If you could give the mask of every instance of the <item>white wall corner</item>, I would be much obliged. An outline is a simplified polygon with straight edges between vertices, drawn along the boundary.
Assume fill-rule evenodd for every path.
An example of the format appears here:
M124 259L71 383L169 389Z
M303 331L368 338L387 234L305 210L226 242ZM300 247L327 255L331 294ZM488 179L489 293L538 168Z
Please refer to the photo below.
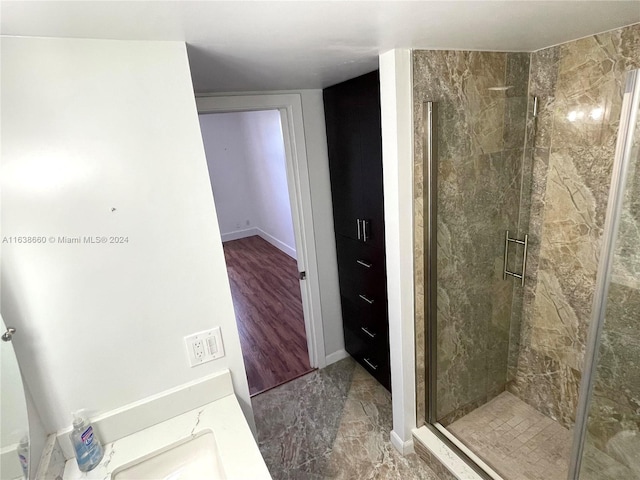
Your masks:
M257 235L278 249L292 258L296 260L297 256L295 248L285 243L274 236L271 235L260 228L255 229Z
M414 320L413 249L413 141L412 106L411 51L407 49L396 49L381 54L379 58L381 99L383 158L383 174L385 205L385 224L390 353L391 369L393 424L392 440L399 451L403 451L405 443L412 441L412 430L416 426Z
M259 230L256 228L251 228L247 229L239 230L221 234L222 243L226 242L236 240L253 236L259 235Z
M412 435L409 440L403 441L397 433L393 429L390 433L390 440L395 449L404 456L414 453L414 442Z

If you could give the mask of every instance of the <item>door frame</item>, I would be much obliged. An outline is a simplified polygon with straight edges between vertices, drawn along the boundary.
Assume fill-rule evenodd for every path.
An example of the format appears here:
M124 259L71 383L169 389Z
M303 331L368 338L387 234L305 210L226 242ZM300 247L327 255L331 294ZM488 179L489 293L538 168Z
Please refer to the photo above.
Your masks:
M278 110L280 114L283 139L285 148L287 180L294 232L298 270L306 272L306 279L300 281L306 335L310 366L314 368L325 368L326 362L323 325L320 298L320 284L318 271L307 155L302 110L301 94L202 94L196 95L197 114L240 112L266 110Z

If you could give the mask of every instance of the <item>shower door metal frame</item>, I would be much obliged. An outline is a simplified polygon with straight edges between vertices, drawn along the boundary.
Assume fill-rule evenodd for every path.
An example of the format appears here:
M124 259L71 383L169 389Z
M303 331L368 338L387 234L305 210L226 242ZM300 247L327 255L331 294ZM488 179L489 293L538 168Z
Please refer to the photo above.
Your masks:
M568 480L579 480L580 472L586 439L589 411L596 377L600 342L605 320L611 272L614 258L614 252L623 206L627 178L630 163L636 123L639 119L640 99L640 69L627 72L627 76L623 99L610 188L595 288L591 320L585 354L585 365L580 387L580 394L578 402L569 470Z
M426 331L425 340L426 380L426 419L428 424L433 425L437 423L436 403L437 397L437 377L436 373L437 359L436 325L437 313L437 184L438 180L437 157L437 125L438 103L433 101L425 101L423 107L423 122L424 130L423 147L424 209L423 216L424 242L427 247L423 254L424 266L425 324Z

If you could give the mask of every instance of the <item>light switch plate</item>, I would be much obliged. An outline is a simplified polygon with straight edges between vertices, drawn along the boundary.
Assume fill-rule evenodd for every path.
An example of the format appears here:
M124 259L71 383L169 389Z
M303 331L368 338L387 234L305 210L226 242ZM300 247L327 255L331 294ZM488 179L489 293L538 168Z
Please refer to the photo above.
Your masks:
M184 338L185 345L187 353L189 365L193 367L225 356L220 327L215 328L190 335Z

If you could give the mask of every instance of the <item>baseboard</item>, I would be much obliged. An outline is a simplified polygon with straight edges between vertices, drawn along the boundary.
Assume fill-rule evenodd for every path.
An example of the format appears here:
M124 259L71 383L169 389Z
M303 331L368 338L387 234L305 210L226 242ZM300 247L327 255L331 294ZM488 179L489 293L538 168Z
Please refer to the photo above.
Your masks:
M252 236L259 235L258 229L254 227L249 229L239 230L221 234L221 238L223 243L229 241L235 240Z
M325 357L326 361L326 366L339 361L350 356L349 355L344 349L341 349L337 351L330 354Z
M298 258L297 257L295 248L293 248L259 228L255 228L257 236L258 235L266 241L294 259Z
M390 440L395 449L404 456L410 454L414 453L414 443L413 438L404 442L397 433L393 429L390 434Z
M226 233L221 233L221 238L223 243L226 242L258 235L263 239L295 260L297 257L295 248L291 247L258 227L253 227L248 229L234 231Z

